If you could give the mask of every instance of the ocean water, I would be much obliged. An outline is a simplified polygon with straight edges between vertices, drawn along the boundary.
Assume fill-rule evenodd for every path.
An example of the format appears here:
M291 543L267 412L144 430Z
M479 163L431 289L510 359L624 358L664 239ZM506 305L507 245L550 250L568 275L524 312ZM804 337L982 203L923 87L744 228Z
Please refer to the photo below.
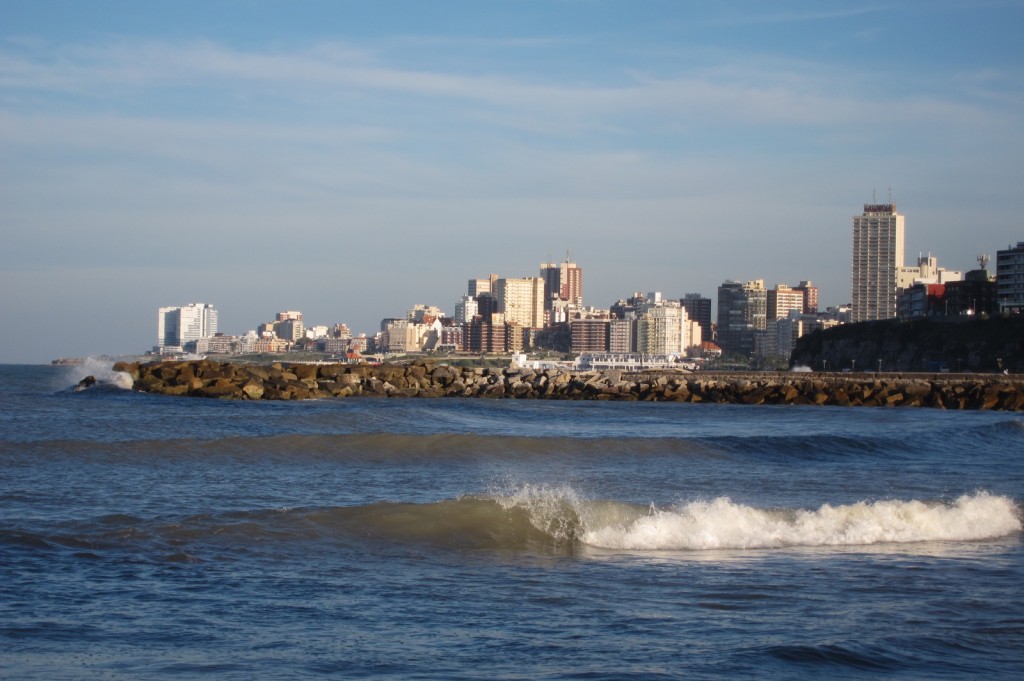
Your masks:
M12 679L245 679L264 678L523 679L830 678L963 679L1024 678L1024 550L1021 503L1024 498L1024 416L1017 414L928 410L450 399L359 399L301 402L231 402L152 396L117 387L106 366L80 367L0 366L0 675ZM113 383L81 392L69 390L87 372Z

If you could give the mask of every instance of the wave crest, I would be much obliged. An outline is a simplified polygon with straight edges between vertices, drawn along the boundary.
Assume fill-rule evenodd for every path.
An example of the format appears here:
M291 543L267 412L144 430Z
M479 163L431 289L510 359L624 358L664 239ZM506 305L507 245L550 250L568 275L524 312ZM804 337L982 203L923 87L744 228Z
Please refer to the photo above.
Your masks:
M652 509L650 513L627 524L591 528L580 537L584 543L601 548L635 550L686 550L845 546L934 541L968 541L997 538L1021 531L1021 520L1016 504L1009 498L980 492L960 497L952 503L912 501L878 501L836 506L825 505L815 510L782 510L762 509L735 503L724 497L705 502L691 502L666 510Z
M101 551L123 549L135 552L197 556L212 551L277 550L293 543L322 542L356 545L375 540L397 545L418 544L453 550L492 550L571 554L582 548L632 551L688 551L798 547L837 547L939 541L951 542L985 540L1009 536L1022 530L1021 512L1013 500L985 492L962 496L951 503L917 501L878 501L836 506L825 505L815 510L758 508L733 502L725 497L662 508L605 500L587 500L568 487L527 486L508 494L469 496L429 503L382 502L358 506L242 511L214 515L196 514L175 520L165 517L150 519L115 514L46 529L6 527L0 534L0 543L41 550L69 549Z

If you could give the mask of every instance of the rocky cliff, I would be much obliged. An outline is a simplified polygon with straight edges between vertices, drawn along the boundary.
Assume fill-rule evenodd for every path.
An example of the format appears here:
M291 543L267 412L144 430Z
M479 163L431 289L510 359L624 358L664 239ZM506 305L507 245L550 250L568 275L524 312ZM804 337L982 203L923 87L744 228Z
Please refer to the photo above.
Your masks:
M909 371L935 371L1000 373L1005 370L1015 373L1024 372L1024 317L1018 315L1013 317L973 318L940 318L909 321L888 320L844 325L807 334L798 340L790 359L792 366L806 366L816 370Z

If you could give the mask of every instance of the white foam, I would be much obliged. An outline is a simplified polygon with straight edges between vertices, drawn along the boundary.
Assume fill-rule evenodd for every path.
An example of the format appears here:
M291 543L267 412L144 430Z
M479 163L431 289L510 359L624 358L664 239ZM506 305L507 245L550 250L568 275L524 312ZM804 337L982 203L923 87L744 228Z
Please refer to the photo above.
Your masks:
M73 367L72 374L72 379L76 383L88 376L92 376L99 382L123 389L131 389L134 381L129 373L113 371L113 361L92 357L84 358L82 363Z
M963 496L950 504L916 501L878 501L839 506L824 505L816 510L767 510L735 503L725 497L706 502L691 502L666 510L651 509L649 513L630 522L587 527L580 537L583 542L595 547L628 550L689 550L766 548L790 546L846 546L929 541L966 541L1000 537L1021 531L1022 523L1015 503L1009 498L982 492Z

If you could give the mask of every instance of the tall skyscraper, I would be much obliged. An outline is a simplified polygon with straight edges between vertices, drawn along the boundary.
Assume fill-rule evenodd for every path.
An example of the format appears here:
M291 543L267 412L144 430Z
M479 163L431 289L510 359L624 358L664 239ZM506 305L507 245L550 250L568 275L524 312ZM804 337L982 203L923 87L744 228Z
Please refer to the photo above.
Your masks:
M866 204L862 215L853 217L852 280L851 302L854 322L893 318L897 316L897 270L904 265L904 216L897 212L895 204Z
M767 292L763 280L753 280L743 284L737 281L726 281L718 289L718 344L722 347L723 351L749 357L754 354L756 333L766 329L767 306Z
M180 351L187 343L214 336L218 331L217 311L212 304L193 303L182 307L162 307L158 309L158 351Z

